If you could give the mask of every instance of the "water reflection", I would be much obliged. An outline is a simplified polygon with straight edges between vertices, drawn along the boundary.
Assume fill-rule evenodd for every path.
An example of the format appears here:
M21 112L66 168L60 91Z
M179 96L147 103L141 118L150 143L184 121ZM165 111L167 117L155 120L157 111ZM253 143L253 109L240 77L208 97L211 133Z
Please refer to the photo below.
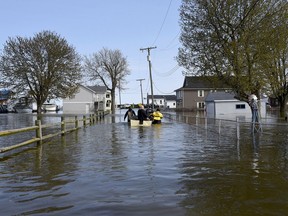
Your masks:
M283 200L282 199L287 191L287 179L282 179L283 169L273 165L279 164L279 160L283 160L283 157L276 153L284 151L278 145L278 141L282 142L283 138L270 137L275 131L270 133L258 134L251 137L244 137L236 142L237 156L233 159L233 151L226 151L234 145L228 146L228 143L220 143L223 147L214 153L215 145L210 136L203 151L195 154L195 147L188 146L185 150L186 154L184 158L183 169L185 176L183 182L185 186L179 193L184 193L188 191L188 199L183 200L183 205L188 206L190 214L219 215L253 215L260 210L260 215L283 215L287 210L287 206L279 208ZM271 201L272 196L275 203L264 207L264 205ZM209 149L210 144L214 146L213 148ZM194 152L193 153L187 155L187 152ZM285 198L285 203L287 203L287 198ZM201 202L202 198L206 202ZM226 154L230 152L231 156ZM281 199L276 197L280 195ZM205 157L204 161L201 156ZM275 177L279 174L279 178Z
M70 192L62 187L74 181L73 173L75 172L75 164L78 163L77 158L71 158L69 153L67 155L67 146L64 139L63 144L59 143L48 143L45 145L25 151L20 155L15 156L1 162L1 166L0 167L2 180L0 184L1 192L0 198L2 210L1 213L4 215L8 215L15 214L20 212L24 215L57 211L73 207L73 205L62 203L58 203L56 197L62 197L69 196ZM13 210L7 207L11 205L11 201L17 205L13 206ZM73 147L73 151L78 150ZM57 147L57 151L53 150ZM41 206L41 208L35 207L37 206Z

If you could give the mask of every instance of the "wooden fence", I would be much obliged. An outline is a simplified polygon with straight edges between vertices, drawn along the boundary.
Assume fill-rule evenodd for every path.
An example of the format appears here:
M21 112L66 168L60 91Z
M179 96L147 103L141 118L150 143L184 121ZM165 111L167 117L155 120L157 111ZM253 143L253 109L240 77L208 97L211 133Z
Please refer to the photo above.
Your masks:
M30 139L20 143L10 146L0 148L0 153L2 153L18 148L28 145L33 143L42 144L42 141L52 137L60 135L64 136L65 134L76 130L80 128L81 128L81 126L85 127L85 126L94 124L96 121L102 119L108 113L106 112L99 112L96 114L90 114L88 117L84 114L82 119L79 119L78 116L73 117L75 118L67 117L61 116L61 121L60 123L48 124L42 125L41 120L36 120L35 122L35 126L28 127L24 128L7 130L3 131L0 131L0 137L3 136L8 136L16 134L34 131L36 132L36 137L34 137ZM55 128L59 127L60 125L60 131L57 132L52 134L43 135L43 129L48 128ZM83 123L80 125L81 121Z

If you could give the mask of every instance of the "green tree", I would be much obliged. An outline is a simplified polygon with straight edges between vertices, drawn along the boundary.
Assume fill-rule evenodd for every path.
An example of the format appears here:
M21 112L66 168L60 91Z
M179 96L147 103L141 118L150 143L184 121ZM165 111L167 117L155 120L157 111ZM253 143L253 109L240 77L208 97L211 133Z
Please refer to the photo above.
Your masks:
M1 84L6 87L17 93L29 92L29 96L32 96L35 100L37 104L37 113L41 113L41 107L45 101L54 98L64 98L72 95L76 92L82 76L81 71L81 59L72 46L68 44L66 40L55 33L48 31L43 31L29 38L23 37L9 38L4 46L0 61Z
M182 30L180 40L182 44L177 57L178 63L189 71L193 71L193 73L209 76L216 76L229 86L230 86L235 93L237 98L244 101L248 101L248 96L252 93L258 96L264 88L271 87L267 85L267 77L265 73L267 69L263 55L266 51L269 43L270 49L275 46L269 37L272 31L277 30L279 35L280 28L277 28L277 20L285 18L278 16L279 11L285 11L287 4L287 0L243 0L245 1L231 0L222 1L216 0L183 0L180 10L180 24Z
M115 99L116 89L121 87L122 89L125 82L125 77L130 74L128 67L128 63L126 59L123 55L120 50L112 50L105 48L103 49L89 57L85 56L84 61L84 69L87 73L91 80L100 80L106 86L107 90L111 90L111 109L112 113L115 113Z

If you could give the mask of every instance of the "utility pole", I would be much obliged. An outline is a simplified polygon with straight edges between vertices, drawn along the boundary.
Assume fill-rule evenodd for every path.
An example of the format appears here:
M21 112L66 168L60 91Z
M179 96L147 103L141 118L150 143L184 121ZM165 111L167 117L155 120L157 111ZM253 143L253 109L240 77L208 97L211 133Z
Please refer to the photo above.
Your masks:
M121 102L121 93L120 80L119 83L119 100L120 106L119 107L121 112L121 105L122 107Z
M154 102L153 87L153 82L152 78L151 65L150 54L150 50L153 49L157 48L156 46L154 47L140 48L140 51L144 52L142 51L146 50L148 51L147 60L149 64L150 81L151 89L152 105L152 110L154 110Z
M135 81L140 81L141 95L141 99L142 105L144 105L143 98L142 85L142 81L146 79L138 79Z

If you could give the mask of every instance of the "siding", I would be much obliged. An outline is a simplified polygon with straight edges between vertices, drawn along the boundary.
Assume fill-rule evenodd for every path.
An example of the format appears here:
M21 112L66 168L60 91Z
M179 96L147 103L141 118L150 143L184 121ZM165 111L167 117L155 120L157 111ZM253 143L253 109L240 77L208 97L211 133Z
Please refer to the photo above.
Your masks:
M186 90L184 91L183 91L182 108L189 109L198 109L197 104L199 102L205 102L205 99L208 93L207 91L204 91L204 97L198 97L198 90Z
M242 101L234 100L226 100L228 101L223 100L223 101L206 102L206 107L207 117L214 118L225 118L234 119L237 117L242 116L248 118L248 119L252 117L251 109L248 103ZM266 114L266 104L265 102L261 102L261 116L265 116ZM241 105L245 104L245 109L236 109L236 105Z
M94 110L93 93L82 87L80 87L78 93L76 93L75 97L72 97L68 99L63 99L63 112L67 113L76 112L93 112Z

